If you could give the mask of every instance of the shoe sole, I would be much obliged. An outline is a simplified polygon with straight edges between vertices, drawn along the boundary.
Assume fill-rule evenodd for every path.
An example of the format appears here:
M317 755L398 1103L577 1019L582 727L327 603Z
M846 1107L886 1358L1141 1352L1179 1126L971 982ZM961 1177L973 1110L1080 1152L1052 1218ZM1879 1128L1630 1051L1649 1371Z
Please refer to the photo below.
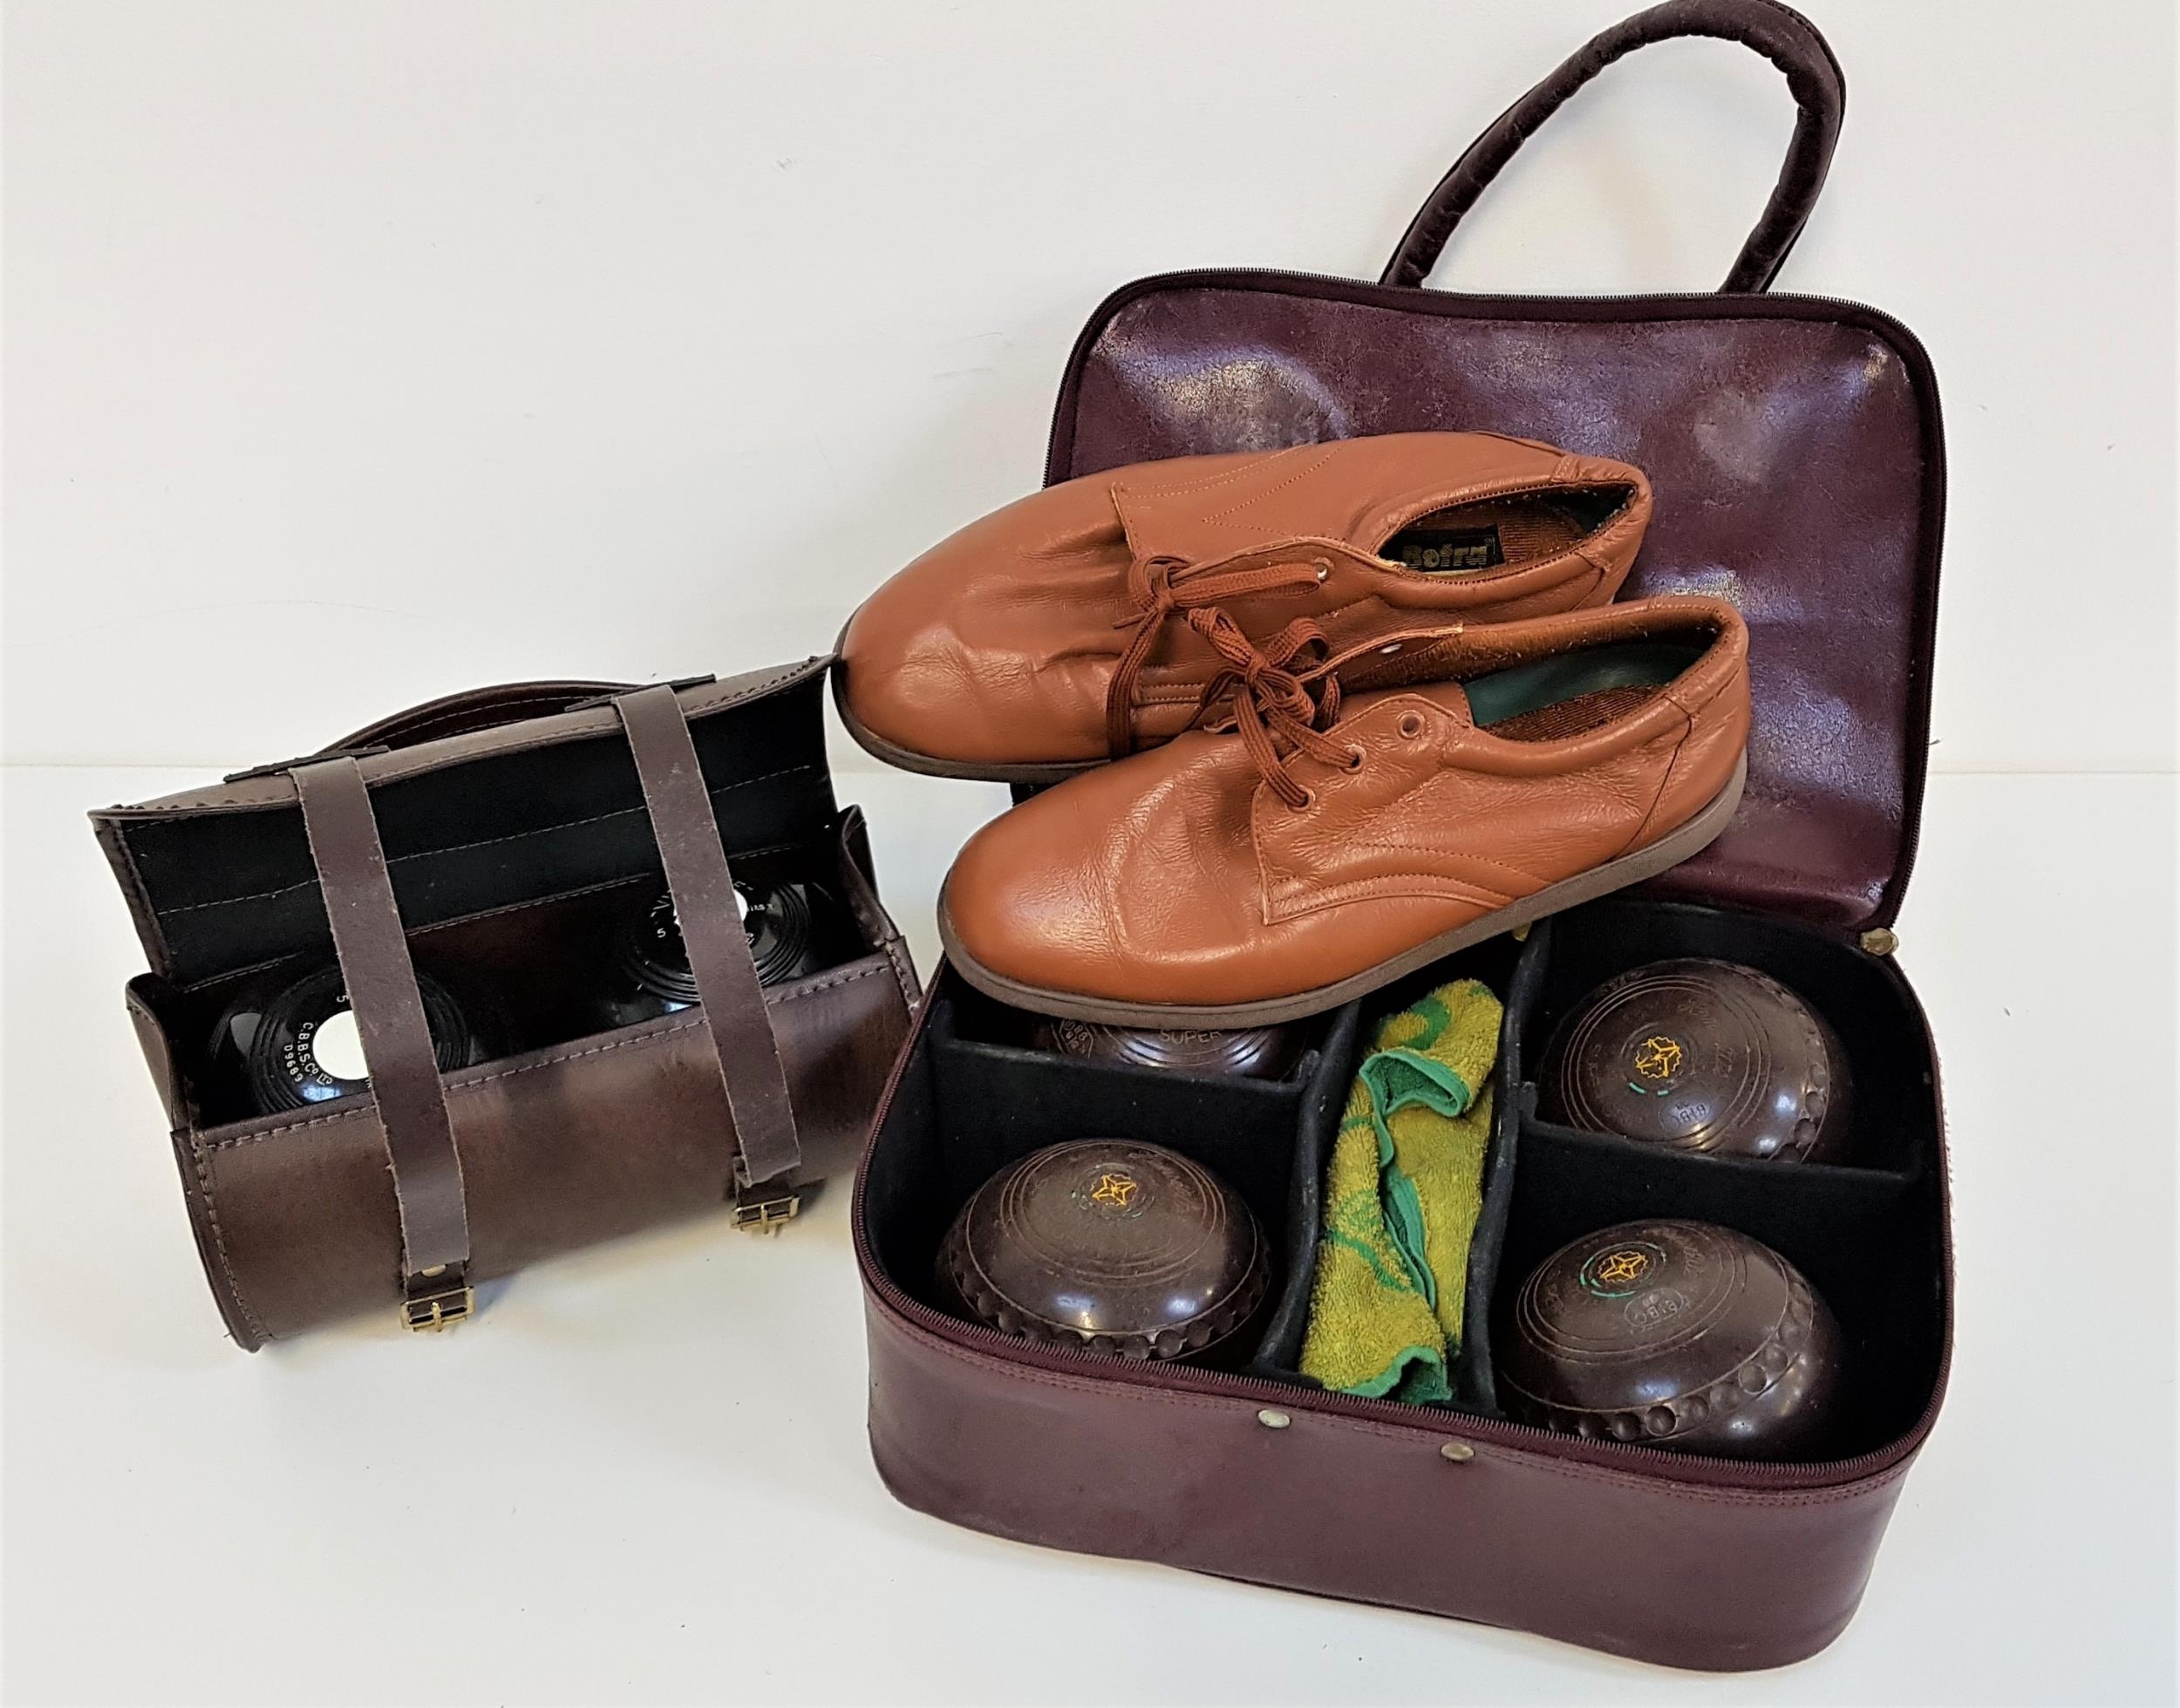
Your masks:
M829 677L835 709L844 728L858 745L889 766L919 774L958 779L1039 786L1055 783L1095 767L1103 761L1046 763L978 763L948 760L903 748L872 732L857 719L847 702L844 662L839 655L847 632L846 624L836 639Z
M952 928L944 894L940 897L937 923L945 957L973 987L1000 1001L1033 1012L1128 1028L1226 1030L1275 1025L1311 1017L1365 997L1447 956L1657 875L1699 853L1722 833L1738 806L1745 784L1747 762L1744 755L1729 782L1697 815L1656 843L1554 884L1340 981L1288 997L1213 1005L1128 1003L1080 996L1020 983L985 969L963 949Z

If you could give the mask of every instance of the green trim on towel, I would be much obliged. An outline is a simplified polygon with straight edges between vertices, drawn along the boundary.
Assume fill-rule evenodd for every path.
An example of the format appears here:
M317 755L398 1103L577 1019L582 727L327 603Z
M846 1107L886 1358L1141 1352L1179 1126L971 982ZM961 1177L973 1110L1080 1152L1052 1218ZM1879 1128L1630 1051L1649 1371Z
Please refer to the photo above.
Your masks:
M1452 1398L1444 1350L1439 1347L1420 1345L1402 1349L1382 1375L1340 1391L1359 1398L1392 1398L1413 1404L1444 1404Z
M1371 1080L1373 1100L1373 1116L1382 1126L1382 1117L1419 1103L1451 1119L1465 1113L1472 1105L1475 1093L1456 1070L1408 1046L1378 1052L1366 1060L1361 1071Z

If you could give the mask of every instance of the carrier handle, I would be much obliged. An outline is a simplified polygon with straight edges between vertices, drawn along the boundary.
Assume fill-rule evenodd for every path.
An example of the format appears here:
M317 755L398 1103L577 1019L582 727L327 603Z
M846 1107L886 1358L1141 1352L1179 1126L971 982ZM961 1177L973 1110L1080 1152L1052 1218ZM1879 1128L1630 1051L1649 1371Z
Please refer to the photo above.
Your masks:
M1577 91L1625 53L1655 42L1688 36L1736 41L1765 56L1785 75L1800 112L1777 185L1722 286L1721 292L1751 292L1767 289L1795 244L1822 188L1840 130L1846 98L1843 73L1820 31L1800 14L1773 0L1666 0L1600 33L1516 102L1478 137L1437 185L1402 237L1380 278L1381 284L1416 288L1424 284L1457 224L1526 139Z
M545 680L521 682L474 689L438 698L388 716L337 740L324 752L399 749L430 740L479 732L513 722L546 717L597 704L616 694L630 691L638 684L579 680Z

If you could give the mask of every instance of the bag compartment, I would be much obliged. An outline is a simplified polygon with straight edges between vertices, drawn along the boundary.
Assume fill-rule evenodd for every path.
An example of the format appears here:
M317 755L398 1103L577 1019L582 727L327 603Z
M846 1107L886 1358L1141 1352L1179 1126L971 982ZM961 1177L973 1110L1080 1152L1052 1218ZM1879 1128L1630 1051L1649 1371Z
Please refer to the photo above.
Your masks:
M1490 1356L1490 1286L1511 1206L1513 1181L1507 1165L1518 1106L1511 1054L1519 1037L1515 1003L1528 960L1519 942L1500 938L1442 960L1352 1006L1354 1021L1330 1040L1324 1106L1312 1138L1310 1161L1316 1173L1307 1194L1308 1222L1301 1235L1282 1316L1251 1366L1252 1373L1313 1389L1321 1385L1299 1370L1325 1213L1325 1183L1333 1141L1357 1072L1380 1024L1448 981L1473 977L1485 984L1506 1008L1490 1080L1493 1099L1492 1128L1483 1167L1481 1205L1468 1255L1463 1315L1464 1335L1449 1371L1454 1395L1449 1409L1496 1415Z
M1624 896L1608 898L1543 922L1537 929L1543 965L1534 1010L1525 1019L1527 1075L1534 1081L1557 1025L1593 990L1613 976L1653 962L1686 957L1710 958L1753 967L1793 991L1829 1025L1843 1049L1855 1088L1851 1132L1836 1166L1914 1173L1928 1167L1936 1152L1935 1064L1921 1008L1890 960L1832 934L1775 916L1693 903ZM1811 1165L1768 1164L1775 1171Z
M1352 1007L1309 1025L1298 1057L1278 1080L1189 1073L1088 1060L1025 1045L992 1041L1020 1033L1020 1017L957 983L932 997L919 1058L905 1065L893 1091L896 1101L922 1113L901 1129L904 1141L870 1153L861 1192L870 1205L875 1256L896 1286L929 1309L946 1310L934 1270L939 1243L963 1202L997 1170L1048 1145L1083 1137L1120 1137L1169 1147L1213 1171L1240 1194L1261 1224L1277 1265L1271 1305L1257 1324L1247 1355L1252 1366L1298 1354L1307 1303L1324 1170L1357 1018Z
M1538 1118L1534 1080L1519 1086L1520 1118L1505 1167L1512 1180L1508 1227L1490 1307L1495 1331L1503 1336L1514 1299L1531 1270L1567 1241L1622 1221L1663 1215L1713 1222L1758 1238L1796 1265L1832 1309L1846 1337L1847 1372L1830 1457L1853 1459L1903 1439L1932 1401L1945 1358L1945 1255L1933 1063L1919 1006L1890 962L1792 922L1693 904L1610 898L1541 923L1532 938L1536 1000L1520 1017L1523 1063L1533 1068L1556 1024L1602 982L1651 961L1697 955L1753 966L1777 978L1822 1015L1839 1037L1856 1091L1846 1162L1836 1164L1768 1161L1670 1151L1618 1136L1582 1132Z
M485 1062L519 1056L620 1029L603 1011L613 984L626 978L616 962L622 930L663 884L654 871L473 913L405 933L415 966L451 994L473 1027ZM736 877L757 886L804 884L811 903L810 970L776 987L784 990L869 957L898 950L898 937L876 906L869 875L857 861L863 833L860 812L851 806L821 837L794 845L753 851L735 860ZM160 1018L167 1052L187 1092L194 1124L215 1129L255 1119L255 1111L236 1106L236 1091L208 1059L215 1027L236 1001L267 1000L290 983L332 963L323 952L254 965L178 988L161 981L145 984L141 995ZM338 1106L313 1105L312 1113Z
M1456 1406L1426 1408L1328 1394L1277 1368L1269 1332L1246 1372L1131 1361L1024 1341L936 1310L922 1283L938 1236L974 1167L944 1176L944 1153L969 1085L991 1086L960 1060L993 1047L962 1038L948 1015L963 986L942 968L882 1106L857 1184L854 1229L866 1291L872 1453L896 1499L944 1520L1033 1544L1163 1562L1211 1574L1523 1629L1667 1664L1727 1669L1781 1664L1822 1648L1852 1616L1907 1464L1936 1411L1936 1392L1904 1433L1858 1459L1824 1464L1759 1464L1563 1438L1504 1421L1466 1381ZM1510 1097L1495 1140L1470 1284L1488 1337L1489 1298L1542 1227L1522 1193L1550 1190L1557 1159L1546 1157L1524 1188L1519 1171L1527 1130ZM1653 1557L1701 1557L1730 1595L1692 1596L1672 1575L1605 1570L1635 1535ZM1068 1085L1077 1100L1134 1098L1129 1070L1051 1060L1011 1065ZM1535 936L1512 959L1502 1072L1518 1073L1521 1004L1545 972L1544 943ZM1357 1012L1345 1063L1311 1075L1335 1117L1366 1017ZM1282 1086L1228 1087L1229 1110L1288 1106ZM1827 1170L1857 1192L1890 1192L1904 1183L1883 1171ZM971 1119L985 1136L1007 1126L1001 1108ZM1299 1272L1286 1277L1284 1300L1307 1299ZM1187 1085L1168 1084L1193 1109L1207 1106ZM1495 1265L1485 1256L1493 1237L1508 1248Z
M890 1491L913 1508L1003 1536L1527 1630L1649 1661L1715 1670L1780 1665L1822 1649L1853 1615L1901 1483L1943 1397L1950 1301L1935 1072L1918 1005L1893 963L1800 923L1693 904L1614 897L1470 950L1340 1014L1311 1072L1318 1133L1298 1126L1296 1159L1320 1169L1358 1058L1378 1018L1449 976L1481 976L1505 1004L1482 1210L1470 1256L1466 1330L1450 1405L1427 1408L1327 1393L1295 1372L1311 1280L1298 1266L1285 1277L1279 1320L1242 1373L1046 1349L945 1315L900 1279L919 1272L972 1168L935 1184L962 1106L940 1092L964 1053L1029 1056L1064 1105L1126 1107L1144 1073L964 1039L959 1015L982 1003L943 969L873 1133L857 1190L856 1240L866 1284L874 1459ZM1559 1436L1507 1420L1497 1407L1490 1348L1514 1288L1561 1241L1651 1210L1716 1221L1764 1239L1804 1269L1847 1330L1853 1364L1833 1459L1755 1462ZM1893 1136L1854 1166L1746 1162L1655 1151L1619 1137L1578 1133L1536 1119L1531 1074L1550 1027L1598 981L1640 961L1696 952L1749 963L1777 975L1836 1018L1869 1096L1857 1106ZM1651 1557L1702 1557L1718 1595L1693 1595L1672 1575L1611 1570L1633 1535ZM1225 1084L1214 1127L1262 1109L1295 1115L1284 1085ZM1184 1083L1153 1075L1192 1112L1212 1106ZM1004 1130L1015 1113L998 1106L972 1117L979 1132ZM979 1099L1017 1094L986 1077L972 1080Z
M1930 1398L1940 1364L1943 1312L1938 1261L1926 1196L1916 1178L1889 1171L1717 1159L1674 1153L1524 1119L1515 1149L1510 1223L1492 1305L1496 1331L1503 1337L1519 1289L1536 1266L1567 1242L1606 1226L1653 1216L1717 1223L1750 1235L1777 1251L1802 1271L1835 1314L1847 1341L1839 1419L1829 1438L1828 1458L1856 1458L1903 1437Z

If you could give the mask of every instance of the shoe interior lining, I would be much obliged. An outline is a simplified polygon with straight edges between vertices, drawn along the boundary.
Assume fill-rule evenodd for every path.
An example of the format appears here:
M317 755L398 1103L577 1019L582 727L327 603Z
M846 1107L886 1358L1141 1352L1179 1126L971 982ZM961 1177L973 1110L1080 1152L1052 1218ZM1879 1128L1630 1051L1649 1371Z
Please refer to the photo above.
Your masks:
M1463 684L1475 725L1512 740L1563 739L1599 727L1639 706L1701 656L1702 646L1666 642L1639 642L1610 645L1519 664L1466 680Z
M1385 543L1380 555L1420 573L1457 575L1519 567L1558 555L1593 532L1626 506L1631 491L1623 486L1509 494L1447 507L1414 520Z
M1504 739L1529 742L1567 739L1598 729L1635 711L1659 691L1654 684L1631 684L1585 692L1495 721L1489 726L1492 733Z

